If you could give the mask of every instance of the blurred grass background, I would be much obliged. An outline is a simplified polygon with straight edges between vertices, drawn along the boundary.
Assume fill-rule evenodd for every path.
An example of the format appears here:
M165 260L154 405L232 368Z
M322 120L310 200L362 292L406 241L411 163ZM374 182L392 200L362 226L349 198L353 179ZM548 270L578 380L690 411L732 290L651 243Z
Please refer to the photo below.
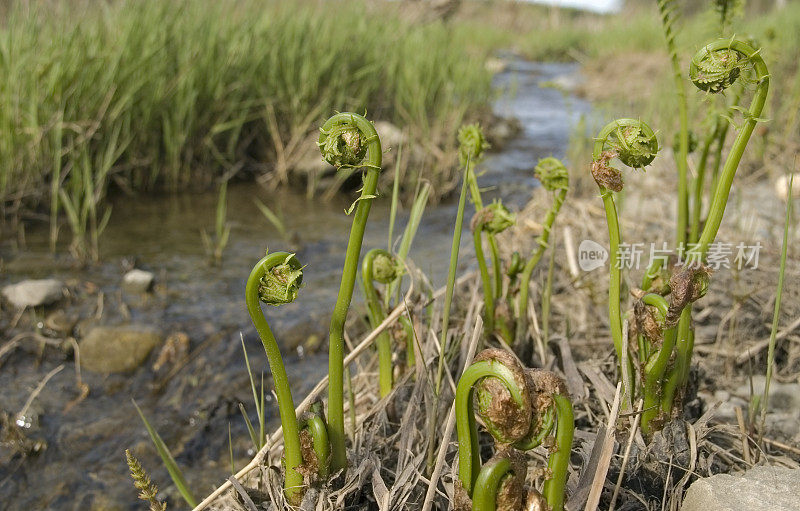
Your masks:
M452 172L456 128L465 120L482 120L492 97L486 57L507 48L533 61L579 61L587 81L576 90L593 101L601 115L641 117L669 136L661 138L669 144L678 125L667 56L654 0L629 0L620 14L600 15L506 1L465 1L446 14L420 10L421 2L280 1L124 0L50 0L35 2L17 1L0 2L0 211L6 226L38 213L49 217L54 237L63 218L77 237L98 236L109 212L102 207L108 190L137 191L203 189L234 175L265 178L276 187L292 181L292 158L320 121L336 110L368 111L369 117L394 122L429 156L430 175ZM770 1L750 1L733 25L736 33L753 37L761 44L773 78L767 124L758 150L747 152L750 168L767 161L786 166L797 149L800 102L800 3L794 2L779 10ZM678 46L686 65L698 47L719 35L714 2L679 1ZM585 161L592 126L582 126L569 153L573 162ZM690 111L697 124L707 118L706 96L690 90Z

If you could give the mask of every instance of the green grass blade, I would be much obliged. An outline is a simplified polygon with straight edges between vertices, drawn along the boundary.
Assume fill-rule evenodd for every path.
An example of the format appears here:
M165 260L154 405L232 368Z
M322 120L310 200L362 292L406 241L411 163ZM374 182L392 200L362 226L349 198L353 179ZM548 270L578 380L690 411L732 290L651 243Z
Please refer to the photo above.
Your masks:
M395 168L393 185L392 198L390 212L388 234L387 250L390 254L392 251L394 226L396 218L397 211L399 204L399 192L400 174L402 151L402 144L398 149Z
M149 434L152 441L173 482L176 486L186 502L193 507L197 507L197 501L190 490L183 474L173 457L171 453L157 432L148 421L136 402L132 400L135 407Z
M779 271L773 317L769 342L767 360L767 367L765 379L765 385L762 400L759 436L759 444L763 437L769 400L769 393L774 364L775 349L784 283L785 272L788 249L790 228L792 221L793 193L793 186L794 174L791 174L788 185L788 192L783 236Z
M256 448L256 450L260 450L257 436L252 424L247 414L244 404L239 403L239 408L246 423L247 428L253 444Z

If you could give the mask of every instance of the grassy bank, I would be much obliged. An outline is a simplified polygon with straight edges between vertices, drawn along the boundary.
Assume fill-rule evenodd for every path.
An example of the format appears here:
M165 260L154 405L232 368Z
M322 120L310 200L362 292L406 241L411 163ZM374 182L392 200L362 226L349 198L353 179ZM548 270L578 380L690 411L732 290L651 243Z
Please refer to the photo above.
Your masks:
M412 136L434 144L455 144L453 131L466 113L486 104L490 89L488 73L469 59L444 25L411 23L385 8L341 1L263 2L218 2L145 0L141 1L16 3L6 9L0 33L0 198L6 213L35 208L62 216L90 231L102 228L102 200L112 182L121 189L146 190L158 188L176 190L202 186L242 169L273 174L276 182L287 182L291 168L286 162L294 146L335 110L366 111L374 118L388 120L409 129Z

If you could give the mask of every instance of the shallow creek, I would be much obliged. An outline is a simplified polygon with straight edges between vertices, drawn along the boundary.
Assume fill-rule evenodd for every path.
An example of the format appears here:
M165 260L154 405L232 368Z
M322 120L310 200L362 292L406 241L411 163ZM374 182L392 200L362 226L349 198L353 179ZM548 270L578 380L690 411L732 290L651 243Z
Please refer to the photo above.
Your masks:
M237 404L244 402L256 422L238 331L242 331L255 372L267 367L262 347L252 332L243 301L245 278L265 249L294 251L305 265L305 287L296 303L267 312L282 348L297 401L327 372L327 350L323 343L318 351L299 348L311 335L325 340L329 314L335 300L351 219L342 213L349 204L346 197L324 202L287 192L268 193L253 184L237 184L229 189L228 217L233 229L221 268L207 266L199 231L213 227L216 193L115 199L111 221L101 241L102 264L76 271L66 259L48 256L45 228L29 228L25 252L16 252L8 241L0 245L0 254L8 265L0 286L27 278L59 277L77 292L56 307L80 320L79 329L90 328L96 307L102 307L102 323L113 324L125 322L156 328L163 336L182 331L191 339L189 361L175 372L151 370L157 349L141 368L124 375L99 375L84 370L83 379L91 391L86 399L64 411L77 394L72 361L52 346L43 350L30 341L0 360L0 410L14 416L46 373L63 363L65 367L48 382L23 420L25 435L48 445L41 453L0 466L0 509L142 509L125 466L124 450L131 447L166 495L177 496L130 400L135 399L173 452L198 497L207 493L229 474L228 431L229 423L238 467L251 455L250 441ZM573 81L578 68L572 65L540 64L512 60L508 68L496 76L496 113L520 119L523 132L483 163L482 186L492 186L486 197L501 196L511 209L520 209L537 183L531 172L538 158L551 155L563 157L573 124L590 109L585 102L539 84L561 77ZM411 252L412 258L437 287L444 285L455 211L455 198L427 209ZM132 263L156 275L156 291L145 297L126 294L119 289L124 265ZM374 202L363 249L386 246L390 200L380 199ZM255 196L283 215L290 238L288 245L252 203ZM470 236L463 236L461 270L473 265ZM271 430L278 416L274 403L266 404ZM40 319L26 313L20 324L34 325ZM402 232L406 218L402 212L395 232ZM353 304L360 311L361 299L357 289ZM12 318L4 318L2 325L7 328ZM3 343L12 336L6 330Z

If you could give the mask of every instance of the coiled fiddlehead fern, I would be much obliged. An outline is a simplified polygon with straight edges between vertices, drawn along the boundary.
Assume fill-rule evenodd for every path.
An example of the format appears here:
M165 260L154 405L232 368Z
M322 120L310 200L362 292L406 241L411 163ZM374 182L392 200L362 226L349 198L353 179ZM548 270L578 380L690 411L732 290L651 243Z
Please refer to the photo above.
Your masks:
M372 201L375 196L382 160L382 152L380 140L373 124L362 116L352 113L338 113L327 120L322 127L318 143L324 159L338 168L347 167L366 167L361 194L354 204L355 211L346 254L339 291L332 316L329 334L329 357L328 432L332 450L331 468L333 472L346 468L347 460L346 456L344 426L344 391L343 387L344 327L354 288L362 242Z
M387 317L374 285L376 281L382 284L389 284L403 275L396 260L388 251L381 249L371 249L364 257L362 263L362 282L369 311L369 317L372 328L376 328ZM379 389L381 398L387 396L393 387L392 351L389 331L383 331L375 341L378 353L379 365Z
M545 190L553 192L553 202L543 224L542 233L536 240L537 247L525 264L520 279L520 287L517 306L517 321L515 337L515 347L523 354L526 350L523 345L524 337L527 330L527 317L530 281L533 271L540 261L548 245L551 230L555 220L565 200L569 186L569 178L568 171L561 161L552 157L547 157L539 161L535 169L535 173Z
M620 237L619 222L613 192L622 190L624 185L620 171L610 166L609 162L616 157L623 163L634 168L640 168L650 164L659 150L658 141L654 132L646 123L632 119L618 119L607 124L599 133L594 144L591 171L599 188L604 204L609 234L610 283L609 288L609 320L612 337L619 362L623 384L622 397L623 409L630 409L632 396L632 366L621 362L627 357L623 357L623 350L628 348L623 345L622 332L622 321L620 313L620 267L618 260Z
M740 76L742 67L749 66L754 70L756 85L755 93L749 109L744 115L744 122L729 153L716 186L708 217L698 242L697 252L704 257L710 244L714 241L723 217L733 179L746 146L763 111L769 88L769 73L766 65L758 51L739 39L720 39L707 45L696 53L691 62L689 74L692 82L702 90L712 92L722 92Z
M473 398L483 422L501 450L513 448L527 450L534 448L556 427L556 450L547 461L551 477L545 482L544 494L552 511L560 511L563 507L564 491L574 427L572 408L562 381L553 374L545 371L527 371L506 351L495 349L487 349L477 356L472 364L464 372L457 387L455 404L459 449L459 485L468 497L474 499L480 494L477 489L481 472L477 426L473 410Z
M303 495L303 476L299 470L303 462L297 418L295 414L295 408L287 376L278 345L261 308L261 303L276 306L294 301L302 281L302 267L294 255L283 251L265 255L254 267L247 281L245 295L248 312L263 344L273 378L284 438L284 453L286 469L284 487L287 500L294 505L298 504Z
M474 247L483 285L485 310L485 331L489 336L494 332L495 318L495 302L496 290L489 275L483 250L482 233L486 233L491 241L495 236L515 224L515 217L500 201L495 201L490 205L485 207L476 212L471 222L471 228L473 232ZM497 268L495 268L495 275L499 275ZM493 257L493 261L498 260Z

